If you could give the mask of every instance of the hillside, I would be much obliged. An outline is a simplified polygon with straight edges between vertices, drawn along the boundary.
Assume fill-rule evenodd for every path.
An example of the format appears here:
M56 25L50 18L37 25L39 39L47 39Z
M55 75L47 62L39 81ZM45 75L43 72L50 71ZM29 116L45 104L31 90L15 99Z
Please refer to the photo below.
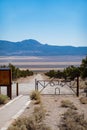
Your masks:
M87 47L82 47L66 46L56 46L45 44L43 44L35 40L31 39L27 40L24 40L20 42L12 42L8 41L0 40L0 56L51 56L66 55L87 55Z

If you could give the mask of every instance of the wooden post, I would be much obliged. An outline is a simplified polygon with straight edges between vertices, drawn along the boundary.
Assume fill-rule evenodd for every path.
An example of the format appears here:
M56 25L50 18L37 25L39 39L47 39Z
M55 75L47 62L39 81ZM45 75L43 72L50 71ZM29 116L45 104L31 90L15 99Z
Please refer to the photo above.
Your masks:
M35 92L37 89L37 80L35 78Z
M35 78L35 91L38 91L38 82Z
M1 93L1 85L0 87L0 95Z
M77 97L79 97L79 76L77 76Z
M8 86L10 87L9 90L10 88L10 93L9 91L10 95L10 99L12 99L12 85Z
M7 96L10 97L9 90L9 86L7 86Z
M36 85L37 85L36 89L38 92L38 82L37 80Z
M16 83L16 93L17 97L19 94L18 87L18 83Z
M7 93L8 97L10 97L11 100L12 98L12 81L11 83L12 79L12 73L10 68L9 71L9 85L7 85Z
M7 87L7 96L11 98L9 99L12 99L12 89L10 85L8 86Z

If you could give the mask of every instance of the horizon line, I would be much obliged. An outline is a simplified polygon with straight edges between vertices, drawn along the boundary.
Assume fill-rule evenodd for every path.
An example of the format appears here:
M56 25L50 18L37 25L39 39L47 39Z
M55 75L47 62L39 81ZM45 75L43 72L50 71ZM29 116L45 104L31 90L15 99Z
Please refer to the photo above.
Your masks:
M77 47L87 47L87 46L78 45L80 46L71 45L67 44L68 45L62 45L52 44L44 43L38 40L30 38L29 40L27 37L27 39L15 41L10 40L6 40L0 39L0 41L4 41L11 42L15 43L24 41L33 40L40 43L40 44L47 45L45 44L52 46L64 46Z

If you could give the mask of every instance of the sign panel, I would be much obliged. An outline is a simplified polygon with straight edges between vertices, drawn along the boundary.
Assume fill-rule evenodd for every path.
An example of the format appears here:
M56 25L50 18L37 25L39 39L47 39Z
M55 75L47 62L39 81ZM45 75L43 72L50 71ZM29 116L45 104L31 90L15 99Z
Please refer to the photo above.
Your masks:
M0 68L0 86L2 86L6 85L6 86L11 84L11 71L9 70L1 70Z
M0 87L7 86L7 96L11 98L12 98L12 93L11 80L11 69L9 68L0 68Z

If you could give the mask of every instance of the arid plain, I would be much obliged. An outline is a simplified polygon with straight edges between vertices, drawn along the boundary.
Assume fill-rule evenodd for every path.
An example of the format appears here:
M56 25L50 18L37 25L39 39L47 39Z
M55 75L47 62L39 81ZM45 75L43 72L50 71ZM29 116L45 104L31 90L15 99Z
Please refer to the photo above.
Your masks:
M71 65L79 66L80 65L82 60L85 56L69 56L65 55L67 56L46 56L48 57L44 56L0 56L0 66L3 65L8 65L10 63L21 69L28 69L36 72L40 71L39 72L43 71L42 72L51 70L55 69L53 70L59 70L57 69L61 70Z

